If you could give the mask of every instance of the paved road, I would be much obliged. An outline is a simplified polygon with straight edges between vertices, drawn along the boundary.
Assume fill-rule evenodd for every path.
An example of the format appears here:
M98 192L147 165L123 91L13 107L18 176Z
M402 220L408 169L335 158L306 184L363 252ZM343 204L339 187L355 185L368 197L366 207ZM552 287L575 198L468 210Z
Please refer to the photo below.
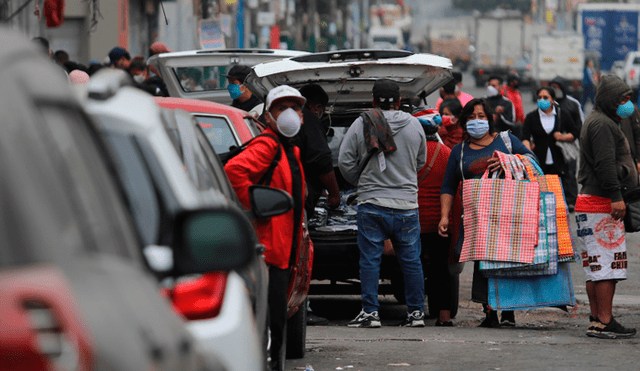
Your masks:
M574 289L578 305L567 312L552 308L518 311L516 315L517 324L515 328L492 329L476 328L483 317L480 305L470 301L472 266L468 263L461 276L460 305L454 328L434 328L435 318L427 319L427 327L419 329L398 328L406 309L390 295L381 297L380 315L384 326L379 329L350 329L345 324L357 315L361 306L359 295L312 296L312 307L316 313L331 320L327 326L307 327L307 356L300 360L288 360L286 370L304 369L308 363L316 370L492 370L597 370L640 370L640 335L628 340L605 340L593 339L585 336L589 312L582 268L578 262L571 267ZM613 313L624 325L640 329L640 233L628 235L627 244L629 264L629 279L618 284ZM484 90L476 88L469 74L464 76L465 91L476 96L484 95ZM529 112L535 108L529 96L524 96L525 112ZM435 104L435 95L427 101Z

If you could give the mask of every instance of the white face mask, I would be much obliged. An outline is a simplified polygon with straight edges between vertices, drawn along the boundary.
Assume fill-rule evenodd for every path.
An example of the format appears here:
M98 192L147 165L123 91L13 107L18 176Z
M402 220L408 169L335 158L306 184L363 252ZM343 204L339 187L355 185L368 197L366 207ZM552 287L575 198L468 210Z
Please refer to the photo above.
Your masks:
M280 113L276 122L278 131L284 136L288 138L294 137L299 131L301 126L301 119L299 115L293 108L288 108ZM274 118L269 111L272 121Z
M499 94L498 90L494 87L490 85L487 87L488 95L489 96L494 96Z
M136 83L139 84L143 83L145 80L145 76L143 75L134 75L133 78Z

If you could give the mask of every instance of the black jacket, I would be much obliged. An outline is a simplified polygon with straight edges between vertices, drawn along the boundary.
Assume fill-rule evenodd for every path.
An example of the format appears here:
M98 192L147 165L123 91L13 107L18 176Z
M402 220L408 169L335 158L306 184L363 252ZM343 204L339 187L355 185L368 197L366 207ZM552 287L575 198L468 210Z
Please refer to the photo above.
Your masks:
M581 111L582 109L580 104L574 97L569 97L567 83L565 79L557 75L551 82L557 84L560 88L562 92L562 97L556 97L556 101L559 105L563 112L569 115L577 126L580 132L583 122Z
M545 164L546 160L547 151L550 147L554 163L556 168L561 174L567 171L567 166L561 150L556 144L556 140L553 136L554 132L571 133L577 139L580 135L579 129L570 116L564 113L561 108L556 107L555 125L551 133L547 134L542 125L538 108L526 115L523 127L522 141L527 140L535 144L533 151L540 161L540 164Z
M515 132L517 131L517 127L513 125L515 119L514 114L514 107L512 102L506 98L499 94L492 96L484 98L487 102L493 113L495 113L497 107L500 106L504 107L504 111L498 118L494 123L494 131L498 132L503 131L510 130ZM507 122L503 121L507 119Z

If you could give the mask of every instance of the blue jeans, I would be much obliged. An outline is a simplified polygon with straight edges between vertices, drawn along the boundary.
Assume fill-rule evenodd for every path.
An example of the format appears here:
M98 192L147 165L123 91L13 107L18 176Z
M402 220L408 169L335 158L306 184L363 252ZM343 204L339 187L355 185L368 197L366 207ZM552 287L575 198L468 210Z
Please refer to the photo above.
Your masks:
M385 239L391 239L395 253L403 272L405 287L405 295L409 313L415 310L424 311L424 277L420 258L421 248L418 210L401 210L382 207L370 204L360 204L358 208L357 224L358 228L358 244L360 251L360 272L362 303L364 311L370 312L379 310L378 294L381 259Z

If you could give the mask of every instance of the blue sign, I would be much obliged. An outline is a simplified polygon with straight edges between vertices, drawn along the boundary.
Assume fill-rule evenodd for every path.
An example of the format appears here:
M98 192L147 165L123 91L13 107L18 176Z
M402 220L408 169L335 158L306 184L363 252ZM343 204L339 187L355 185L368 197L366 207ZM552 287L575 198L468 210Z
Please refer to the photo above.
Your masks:
M582 11L582 27L585 45L585 50L595 51L599 53L600 57L600 66L602 70L606 71L610 70L614 62L618 60L623 60L628 52L638 50L638 11L621 11L603 10L601 11Z

